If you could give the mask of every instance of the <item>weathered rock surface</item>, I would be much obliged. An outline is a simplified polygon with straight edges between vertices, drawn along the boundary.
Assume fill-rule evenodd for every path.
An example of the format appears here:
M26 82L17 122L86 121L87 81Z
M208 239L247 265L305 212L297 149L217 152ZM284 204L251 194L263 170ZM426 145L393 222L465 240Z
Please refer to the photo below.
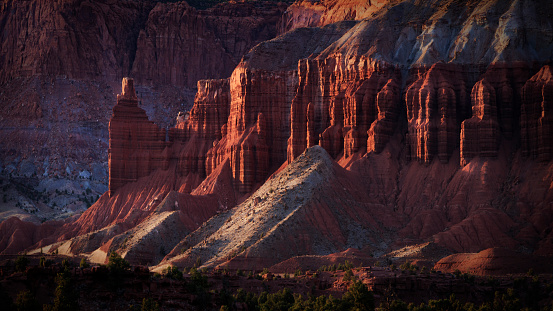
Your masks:
M118 79L128 74L133 62L135 44L139 30L143 25L152 4L145 1L125 1L115 5L109 1L81 1L67 0L54 2L50 1L41 1L25 2L8 0L2 3L0 14L2 43L1 53L4 57L0 60L0 83L19 77L27 77L41 75L57 76L62 75L72 79L92 79L105 77L108 81Z
M472 108L472 113L473 117L462 122L460 148L461 165L466 165L466 163L476 156L489 157L496 158L499 147L500 132L498 120L498 116L495 89L485 80L480 80L473 88L471 96Z
M3 104L0 108L0 172L17 178L32 175L23 182L29 187L54 179L67 179L67 183L79 184L74 193L70 192L67 198L51 200L47 203L22 193L18 202L11 200L12 209L40 220L61 217L84 211L108 186L108 157L105 151L108 144L108 125L115 96L118 92L122 77L134 74L140 106L163 130L173 126L177 112L189 110L192 106L197 79L218 77L227 78L245 53L257 43L275 37L279 18L286 7L284 3L260 2L225 3L206 10L198 10L188 7L184 2L164 4L147 0L115 2L111 1L78 1L74 0L21 2L9 0L0 4L0 100ZM25 202L32 204L39 214L30 214L17 207ZM86 171L92 173L91 181L80 179L79 174ZM35 166L35 174L29 173L26 162ZM92 189L85 201L83 197L86 189ZM194 153L205 153L207 146ZM192 186L198 185L202 180L196 180ZM205 165L202 158L201 171ZM47 195L55 197L55 192Z
M400 247L431 242L452 252L476 252L496 246L548 256L553 248L553 200L549 105L550 69L545 65L553 54L553 42L537 38L551 38L553 33L544 13L553 9L550 2L461 1L435 1L426 5L411 1L396 1L361 21L344 21L320 27L297 28L253 48L242 60L229 79L201 81L193 110L182 116L166 138L155 130L144 131L139 125L148 121L143 112L128 108L123 119L141 120L133 130L152 143L139 144L127 150L139 150L145 176L133 181L138 171L128 170L129 182L102 199L62 233L41 241L37 246L58 242L60 251L93 251L102 261L109 250L122 250L128 229L160 226L161 232L170 232L172 220L180 219L183 234L198 227L172 250L164 262L190 267L199 256L206 266L236 268L246 265L262 268L299 255L336 253L352 246L379 256ZM147 252L153 240L147 239L128 249L137 262L159 257L159 251ZM179 209L154 210L162 198L172 201L176 195ZM201 220L219 211L224 211L203 225L189 218ZM101 232L91 243L84 243L87 232ZM192 216L181 217L188 209L179 207L188 201ZM172 236L164 251L178 240ZM196 207L208 211L199 216ZM77 236L70 244L60 243Z
M539 159L541 161L550 161L553 157L553 145L552 141L553 135L553 86L551 68L550 66L544 66L539 72L526 82L523 89L523 98L520 119L522 151L524 155Z
M285 35L258 45L248 53L234 71L230 79L231 106L227 124L222 129L223 137L207 154L207 175L229 158L236 189L243 193L249 192L264 181L270 171L276 169L287 159L287 141L290 136L290 103L295 95L297 83L296 69L298 60L320 51L344 34L351 24L343 23L328 26L321 29L298 29ZM272 59L271 55L278 56L278 60Z
M211 166L205 163L208 151L222 138L221 128L226 124L229 114L230 102L229 83L228 79L221 79L217 80L202 80L198 81L198 91L195 98L195 103L192 109L188 112L177 115L177 123L174 128L169 129L169 140L171 148L171 158L178 161L178 173L183 176L192 173L197 174L203 178L211 173Z
M193 265L199 256L203 264L210 267L221 266L233 269L238 268L258 269L267 267L294 256L311 254L322 255L353 247L358 248L365 246L378 249L387 230L380 224L384 222L391 223L391 210L387 209L383 210L375 205L370 205L367 193L363 192L359 177L356 173L347 171L335 164L326 151L318 145L308 149L283 170L271 178L244 202L233 209L212 218L201 227L183 240L165 259L160 265L172 264L183 266Z
M372 151L380 152L395 130L399 107L397 101L399 97L398 74L395 69L375 63L367 59L361 59L352 66L347 66L339 57L321 60L300 60L298 68L299 82L298 91L291 105L291 133L288 145L288 162L290 162L307 147L318 143L322 146L334 157L338 156L342 151L346 158L359 151L367 151L367 143ZM336 67L340 67L340 71L336 71Z
M464 253L454 254L444 258L437 262L433 269L451 273L457 270L466 273L477 275L494 275L517 274L522 274L527 273L530 269L537 273L552 273L553 269L550 264L551 257L532 256L532 255L517 253L511 250L502 248L490 248L477 253Z
M140 84L154 85L165 84L190 87L195 87L198 79L227 78L245 53L252 47L258 43L275 37L277 22L285 8L286 4L254 3L245 2L237 3L224 3L204 11L199 11L184 2L176 3L158 3L150 12L144 29L140 31L136 45L137 50L131 73Z
M443 163L448 162L453 150L458 147L459 139L459 119L465 119L468 104L468 97L462 67L450 64L436 63L431 68L416 75L417 80L406 88L405 99L407 110L408 129L407 140L410 151L410 159L417 160L423 163L429 163L436 157Z
M282 33L301 27L319 27L340 21L347 20L360 20L369 17L377 11L383 8L389 2L388 0L368 1L334 0L324 0L322 1L298 1L289 6L283 15L280 23L279 32Z
M162 154L166 146L165 140L166 132L148 119L144 110L138 107L138 101L134 87L134 79L123 78L121 94L117 95L117 103L113 109L113 114L109 126L110 137L109 150L109 192L111 196L118 188L127 183L135 181L139 178L147 176L155 170L168 168L167 156Z

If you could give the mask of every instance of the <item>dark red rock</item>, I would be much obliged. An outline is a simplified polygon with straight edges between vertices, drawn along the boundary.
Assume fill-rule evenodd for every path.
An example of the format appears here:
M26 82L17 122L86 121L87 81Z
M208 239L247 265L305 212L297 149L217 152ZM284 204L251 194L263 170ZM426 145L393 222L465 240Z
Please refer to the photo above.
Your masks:
M437 262L434 267L435 270L452 273L456 271L460 271L464 273L479 275L495 275L518 274L525 274L531 269L536 273L552 273L553 269L550 264L552 258L543 256L534 256L515 252L515 251L503 248L489 248L477 253L464 253L454 254L444 258Z
M220 79L218 80L202 80L198 81L198 91L194 100L195 104L189 113L184 113L177 115L177 125L173 128L169 129L169 139L171 147L171 159L178 161L178 172L181 176L185 176L190 173L197 174L203 178L206 176L206 171L212 167L206 164L206 157L208 150L222 138L221 128L227 121L229 113L230 101L229 86L228 79ZM207 175L212 172L210 170Z
M390 79L377 95L376 100L376 104L378 111L376 120L372 123L368 132L367 147L367 152L373 151L379 153L383 150L386 144L390 139L394 132L398 116L398 110L397 103L399 100L399 87L395 79Z
M473 158L477 156L496 158L499 149L500 129L498 121L496 97L495 89L485 80L480 80L473 88L471 97L473 117L462 122L460 146L460 161L463 166Z
M239 66L234 72L230 80L230 89L231 99L229 117L226 125L221 130L223 137L208 151L206 161L207 165L206 170L208 175L227 159L229 159L236 189L243 193L250 192L255 185L263 181L267 176L270 167L283 162L286 154L284 150L288 132L287 127L283 120L286 112L281 110L286 104L286 96L288 75L284 72L274 73L269 73L265 71L253 71Z
M138 100L134 88L133 79L124 78L122 84L122 92L117 97L117 103L113 109L113 114L109 126L110 138L109 161L109 191L111 196L120 186L146 176L157 169L168 169L167 156L162 153L166 146L165 138L166 132L148 119L144 110L138 107Z
M456 65L436 63L426 71L422 70L417 80L406 88L405 98L407 109L408 129L407 140L410 150L410 158L425 163L430 163L436 155L442 163L447 163L454 149L458 147L459 141L459 124L466 114L468 103L468 97L466 93L466 86L462 68Z
M341 154L347 158L359 151L366 152L368 138L372 147L367 151L375 151L380 152L396 128L396 122L399 109L398 103L399 89L397 82L397 74L393 68L373 63L366 59L361 59L344 73L338 74L332 70L340 63L340 59L329 58L324 60L301 60L298 67L299 82L298 91L292 103L291 112L291 134L288 144L288 163L309 146L318 143L329 152L333 158ZM375 139L379 147L374 148ZM374 130L369 133L372 125Z
M141 30L137 40L137 51L131 74L136 78L138 83L150 85L167 84L180 86L195 87L197 80L212 78L228 78L243 55L257 43L273 38L276 34L276 22L287 5L281 3L277 4L263 3L259 5L247 2L235 3L225 3L204 11L198 11L184 2L176 3L158 3L155 8L151 10L144 30Z
M0 7L0 23L2 31L0 69L0 84L16 77L44 76L65 76L71 79L104 79L114 81L128 74L133 60L132 43L136 41L140 27L152 6L151 2L141 1L133 1L117 3L110 1L79 1L75 0L26 2L7 0Z
M521 129L521 144L523 155L538 159L541 161L548 161L553 159L553 86L552 75L550 66L544 66L539 72L526 82L523 89L523 100L521 110L521 119L520 123Z

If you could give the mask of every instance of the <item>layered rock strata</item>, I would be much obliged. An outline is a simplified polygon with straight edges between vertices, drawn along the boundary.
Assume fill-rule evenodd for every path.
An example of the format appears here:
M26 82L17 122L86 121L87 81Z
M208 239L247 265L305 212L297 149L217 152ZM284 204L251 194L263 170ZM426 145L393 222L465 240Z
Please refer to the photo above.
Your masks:
M110 1L78 1L74 0L54 1L43 0L27 2L9 0L3 2L0 8L1 52L3 56L0 60L0 83L19 77L44 76L63 76L73 79L101 79L111 81L119 79L128 74L133 62L139 29L142 28L152 7L151 2L141 1L128 1L115 4Z
M338 0L324 0L322 1L297 1L288 7L281 19L279 29L279 33L284 33L300 27L318 27L344 20L360 20L369 17L376 12L384 7L390 0L364 1Z
M118 188L127 183L135 181L139 178L147 176L157 169L168 169L167 154L164 155L166 131L159 128L154 122L149 121L145 111L138 106L138 101L134 87L133 79L123 77L121 94L117 94L117 103L113 109L113 114L109 124L109 192L111 196Z
M229 77L243 55L257 43L273 38L276 34L277 21L287 6L282 3L275 4L265 3L224 3L204 11L197 10L184 2L174 3L158 3L155 8L150 11L145 27L138 36L136 56L131 73L140 84L152 85L167 84L194 88L199 79L225 78Z
M473 87L471 97L472 111L472 118L465 120L462 124L460 144L460 157L461 165L465 165L475 156L496 158L502 137L509 141L513 139L513 135L518 132L522 98L522 88L534 69L526 63L515 62L511 64L499 63L491 64L478 82Z
M346 158L361 150L366 152L368 143L370 151L380 152L395 129L399 106L397 102L399 94L399 74L393 67L372 63L367 59L360 59L352 66L348 66L339 59L329 58L322 60L300 60L298 68L299 84L297 93L291 105L291 133L288 143L288 162L290 162L308 147L318 143L334 157L342 153ZM335 72L336 66L342 69Z
M523 154L532 158L537 158L541 161L548 161L553 159L553 86L551 67L547 65L543 67L540 71L527 81L523 88L523 100L521 110L520 124L521 130L521 145Z
M418 73L418 79L406 88L405 95L405 100L407 112L408 127L407 142L410 150L409 155L410 159L417 160L423 163L430 163L435 156L443 163L448 162L453 150L459 146L459 130L460 120L464 119L469 106L463 69L459 66L440 63L435 63L425 72Z
M460 151L461 165L466 165L468 161L477 156L490 157L497 157L500 134L497 112L496 94L494 89L486 80L480 80L473 88L471 97L473 117L462 122L462 126L460 140Z
M182 113L177 116L177 123L174 128L169 129L169 141L172 148L171 157L177 161L178 172L181 176L185 176L190 173L195 173L202 177L206 177L206 157L207 153L222 137L221 129L226 123L229 115L230 99L229 83L228 79L218 79L214 80L200 80L197 85L198 89L194 102L195 103L190 112Z

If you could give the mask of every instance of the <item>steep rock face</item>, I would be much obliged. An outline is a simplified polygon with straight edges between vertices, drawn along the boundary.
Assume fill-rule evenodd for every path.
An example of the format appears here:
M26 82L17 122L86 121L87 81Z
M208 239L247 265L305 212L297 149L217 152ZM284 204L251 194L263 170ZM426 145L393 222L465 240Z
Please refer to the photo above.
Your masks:
M262 71L258 72L237 68L230 80L231 87L230 91L231 97L229 121L222 127L222 139L214 144L207 154L206 167L206 173L209 174L213 171L227 159L229 159L236 190L245 193L251 191L255 184L260 182L268 175L271 158L278 158L282 152L275 147L275 141L284 140L287 131L278 131L283 125L281 120L286 119L279 115L286 112L280 108L285 104L287 85L289 77L284 73L278 73L269 75ZM264 114L271 115L271 119L266 118ZM270 158L269 151L272 146L273 148ZM258 101L262 97L267 101Z
M520 123L521 131L521 139L522 151L525 156L529 156L533 158L537 158L541 161L550 161L553 157L553 146L552 142L553 136L553 86L551 68L550 66L544 66L539 72L526 82L523 89L523 100L521 110L521 119Z
M62 75L74 79L90 79L104 77L111 81L118 79L128 74L133 62L135 45L139 30L142 26L151 7L151 3L142 1L126 1L114 4L110 1L78 1L74 0L54 1L39 1L25 2L8 0L2 3L0 14L1 52L3 56L0 60L0 83L18 77L25 77L41 75Z
M459 130L460 120L465 118L468 105L468 99L465 81L462 68L458 66L440 63L435 63L429 70L418 75L418 79L406 88L405 99L407 111L408 129L407 140L410 150L409 158L425 163L430 163L436 155L442 163L448 162L453 150L459 145Z
M110 178L110 194L114 193L120 186L148 175L157 169L168 170L170 164L174 163L177 176L184 178L180 186L182 191L189 192L197 186L206 175L206 154L222 137L221 127L227 122L230 104L229 83L227 79L215 80L202 80L198 82L198 92L195 99L195 104L190 112L180 113L177 117L177 125L169 130L166 138L166 131L149 120L144 110L138 107L132 79L124 78L122 87L123 91L117 98L117 104L113 109L114 113L110 122L110 151L109 156ZM264 127L262 119L260 126Z
M368 17L385 6L390 0L364 1L340 0L325 0L321 1L298 1L289 6L283 15L280 24L279 33L283 33L301 27L318 27L344 20L360 20Z
M199 11L189 6L184 2L154 5L149 1L125 1L115 4L110 1L78 1L74 0L22 2L10 0L2 3L0 14L2 43L1 50L4 56L1 60L0 84L14 78L42 75L62 75L74 79L97 79L115 81L132 73L140 84L171 85L194 87L198 79L228 77L242 56L257 43L273 38L276 34L277 22L287 5L281 3L225 3L204 11Z
M235 69L230 79L231 106L227 124L222 128L223 138L208 152L206 170L208 175L227 159L229 159L236 188L243 193L249 192L266 178L270 170L274 170L287 159L287 141L290 136L290 103L294 97L298 82L295 69L299 59L305 58L324 49L352 26L347 23L341 23L322 28L300 29L256 46Z
M510 64L502 63L491 64L483 75L481 80L473 86L471 97L472 118L463 121L461 132L461 165L465 165L470 159L476 156L497 157L501 136L511 141L514 133L520 129L518 125L521 108L523 86L530 76L534 69L526 63L515 62Z
M494 89L486 80L480 80L473 88L471 97L473 117L462 122L460 146L460 151L461 165L466 165L466 163L476 156L491 157L496 157L498 152L500 135L497 111L496 94Z
M138 83L150 85L159 84L168 84L180 86L194 87L197 80L211 78L224 78L228 77L243 55L257 43L273 38L276 34L276 21L285 8L284 4L225 3L204 11L198 11L183 2L166 4L158 3L155 8L151 10L144 30L140 31L137 42L137 52L131 75L136 77Z
M117 95L117 103L113 109L113 114L109 125L110 139L109 143L110 147L109 152L109 192L111 196L118 188L127 183L135 181L139 178L146 176L158 168L167 169L167 156L162 153L166 146L165 140L166 132L151 121L150 122L144 110L138 107L138 101L134 87L133 80L128 78L124 78L122 84L122 90L121 94Z
M288 161L290 162L308 147L318 143L334 157L342 153L346 158L359 151L366 151L368 143L370 151L380 152L395 129L397 114L400 108L397 101L399 93L398 80L398 72L392 67L378 64L362 58L349 66L339 58L326 58L328 59L301 60L298 67L299 83L297 94L291 104L291 134L288 143Z
M164 4L158 3L154 9L150 11L145 30L140 31L137 42L137 50L136 59L133 65L132 75L136 77L137 83L150 85L158 83L194 87L197 80L208 78L210 73L215 73L214 78L223 77L231 71L235 64L229 54L225 53L224 49L218 41L214 33L207 29L205 21L194 8L190 7L186 2ZM219 77L216 72L223 75Z
M31 187L36 186L35 180L47 185L64 178L81 189L70 198L48 203L40 217L51 218L55 214L66 215L67 208L72 212L80 212L90 205L77 196L90 187L95 198L108 188L108 125L114 100L120 86L121 78L133 74L140 105L155 123L164 128L173 127L176 113L192 108L195 84L199 78L227 78L245 53L256 44L275 36L278 21L287 4L272 2L228 2L206 10L197 10L189 7L183 2L166 4L151 0L123 1L102 0L98 1L64 0L58 1L9 1L0 3L0 102L0 173L10 171L15 176L25 176L28 166L36 168L27 175L34 175ZM206 147L195 153L205 153L213 141L208 141ZM39 200L29 199L37 207L43 206ZM91 180L79 178L80 173L90 176ZM202 181L198 178L188 190ZM11 207L18 210L14 201Z
M206 177L206 155L209 149L219 141L222 137L221 128L227 121L229 115L230 99L229 83L228 79L219 79L217 80L202 80L198 81L198 91L195 98L193 108L187 113L182 113L177 116L177 125L173 128L169 129L169 139L171 147L171 158L178 160L178 174L185 176L190 173L195 173L202 177ZM210 170L207 175L212 172Z

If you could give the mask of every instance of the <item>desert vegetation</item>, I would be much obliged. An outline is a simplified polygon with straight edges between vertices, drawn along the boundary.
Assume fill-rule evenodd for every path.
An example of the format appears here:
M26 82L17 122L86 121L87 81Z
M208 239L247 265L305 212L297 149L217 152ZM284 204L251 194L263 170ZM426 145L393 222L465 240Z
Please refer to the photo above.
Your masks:
M524 275L505 277L481 277L459 272L445 275L439 271L425 272L408 262L399 265L399 269L368 267L354 267L348 262L322 267L316 272L299 270L293 275L273 273L268 269L257 271L200 269L193 267L183 269L173 265L167 267L159 274L150 273L144 267L132 266L117 253L111 252L106 265L91 265L86 259L80 261L53 255L23 256L1 262L0 293L0 304L11 310L97 310L102 309L159 310L180 308L202 310L374 310L413 311L446 310L472 311L503 310L553 310L553 278L549 275L536 275L532 270ZM414 283L426 282L445 278L452 284L458 284L438 296L434 293L418 294L416 287L406 291L402 279ZM371 270L388 272L388 277L366 277L366 272ZM385 287L374 285L387 282Z

